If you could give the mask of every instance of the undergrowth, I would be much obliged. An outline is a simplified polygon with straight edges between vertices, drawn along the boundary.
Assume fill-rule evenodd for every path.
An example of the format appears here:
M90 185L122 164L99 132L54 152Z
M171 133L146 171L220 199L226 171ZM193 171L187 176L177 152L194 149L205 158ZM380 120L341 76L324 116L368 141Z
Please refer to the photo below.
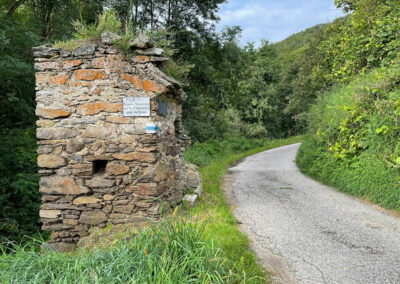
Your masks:
M301 147L296 161L303 172L325 183L355 196L363 198L387 208L400 212L400 74L400 64L396 63L389 68L376 69L356 79L348 85L339 86L321 97L316 105L312 108L309 121L310 131L305 143Z

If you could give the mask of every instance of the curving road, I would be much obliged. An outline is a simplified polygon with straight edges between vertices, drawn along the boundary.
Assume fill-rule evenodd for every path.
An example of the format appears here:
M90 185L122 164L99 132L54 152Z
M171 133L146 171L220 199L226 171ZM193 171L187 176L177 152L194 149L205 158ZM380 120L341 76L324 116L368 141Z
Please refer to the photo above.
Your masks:
M331 188L323 185L303 175L295 165L294 160L300 144L294 144L260 153L247 158L239 164L231 168L225 177L223 186L232 204L237 206L234 213L244 231L249 235L254 249L267 266L274 270L273 283L337 283L344 284L349 283L376 284L391 283L400 284L400 219L375 206L363 203Z

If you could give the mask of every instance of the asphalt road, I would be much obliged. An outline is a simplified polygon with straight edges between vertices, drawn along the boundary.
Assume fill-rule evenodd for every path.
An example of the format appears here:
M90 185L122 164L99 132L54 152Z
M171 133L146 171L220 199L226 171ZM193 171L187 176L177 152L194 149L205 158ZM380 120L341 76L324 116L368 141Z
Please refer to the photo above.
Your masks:
M249 235L254 249L268 267L272 267L276 274L273 278L275 283L337 283L344 284L348 283L377 284L389 283L400 284L400 219L377 207L357 200L304 176L295 165L294 160L299 144L293 144L251 156L232 168L225 177L223 186L232 204L238 205L233 213L241 224L243 230Z

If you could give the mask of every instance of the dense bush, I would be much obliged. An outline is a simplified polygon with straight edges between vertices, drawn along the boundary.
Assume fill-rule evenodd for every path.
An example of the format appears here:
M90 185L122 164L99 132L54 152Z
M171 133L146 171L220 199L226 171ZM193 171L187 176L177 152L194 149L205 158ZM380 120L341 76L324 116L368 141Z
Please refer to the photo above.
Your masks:
M362 197L388 208L400 211L400 91L399 87L400 79L400 63L395 63L392 67L375 69L368 74L361 76L347 85L338 86L331 91L320 97L317 104L313 106L309 115L310 135L306 143L301 146L297 159L297 163L304 172L326 183L357 196Z

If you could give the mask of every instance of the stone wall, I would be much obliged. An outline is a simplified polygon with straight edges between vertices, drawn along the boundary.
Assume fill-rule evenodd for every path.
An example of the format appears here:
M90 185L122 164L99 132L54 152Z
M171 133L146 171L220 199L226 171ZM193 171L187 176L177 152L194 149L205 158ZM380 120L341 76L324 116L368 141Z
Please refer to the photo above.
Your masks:
M125 56L112 45L113 34L103 33L101 42L91 42L83 44L72 52L49 46L34 47L36 75L37 126L38 150L38 161L40 178L40 191L43 195L40 216L43 223L42 230L53 231L48 245L55 249L62 251L73 249L80 238L88 235L91 227L104 227L109 222L116 224L135 222L151 217L158 217L162 210L176 206L182 199L182 192L186 184L186 180L193 180L193 172L187 177L185 169L190 168L184 162L182 156L185 138L181 120L181 106L185 96L180 84L162 71L163 62L167 61L162 50L153 47L151 40L145 37L140 37L132 43L132 55ZM122 111L122 97L149 96L151 103L150 117L124 117ZM156 134L146 134L146 126L148 122L156 123L160 129ZM161 102L168 105L167 112L158 109Z

